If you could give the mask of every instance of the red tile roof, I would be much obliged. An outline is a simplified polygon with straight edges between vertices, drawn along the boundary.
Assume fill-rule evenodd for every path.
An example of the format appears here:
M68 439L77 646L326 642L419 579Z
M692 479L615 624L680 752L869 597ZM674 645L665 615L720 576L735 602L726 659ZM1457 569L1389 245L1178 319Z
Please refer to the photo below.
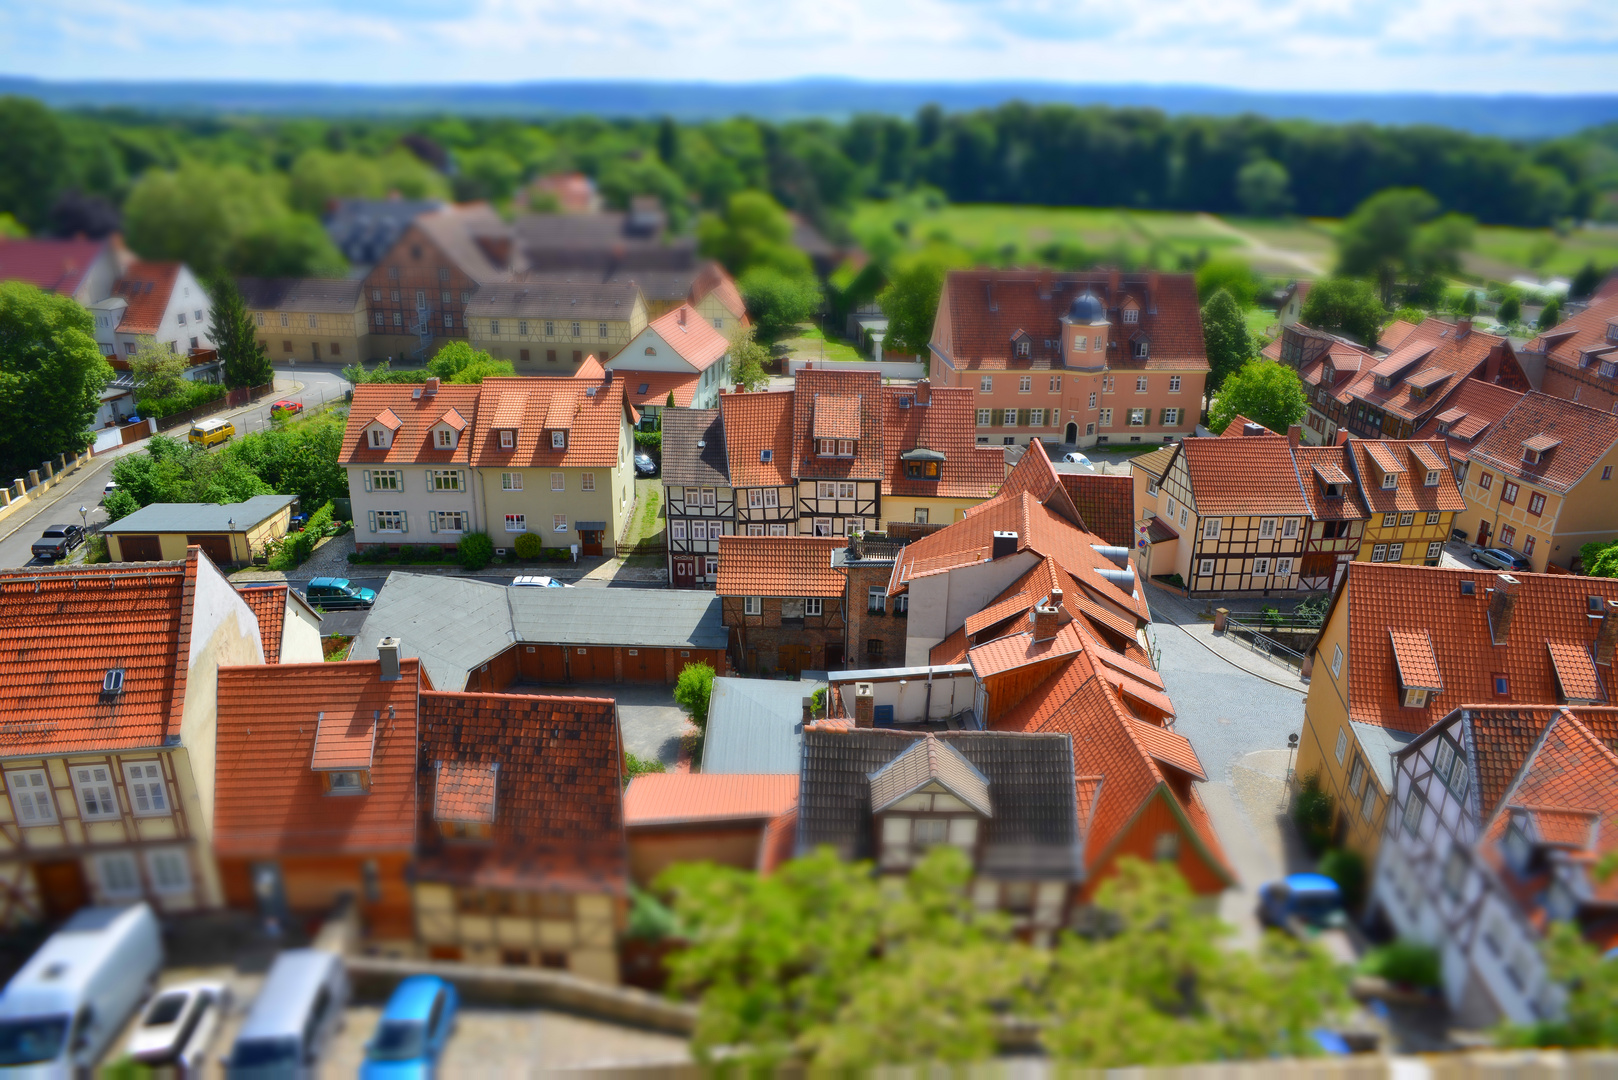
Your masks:
M1421 442L1415 441L1348 439L1347 446L1361 495L1372 514L1400 511L1428 512L1464 510L1466 506L1453 475L1446 464L1447 450L1442 441ZM1396 487L1387 489L1381 486L1384 472L1396 476ZM1436 485L1428 486L1426 481L1429 470L1438 473Z
M1529 352L1546 352L1547 364L1573 371L1580 370L1582 357L1588 352L1609 349L1616 343L1610 336L1609 324L1618 318L1618 280L1609 279L1602 291L1592 298L1585 310L1569 317L1527 343L1523 350ZM1604 358L1611 359L1612 355L1607 353Z
M1070 622L1052 638L1036 641L1029 631L1016 632L969 649L967 655L975 675L981 681L995 675L1034 664L1039 664L1075 655L1081 650L1082 640L1075 624Z
M310 767L317 771L367 769L372 765L378 726L376 719L357 712L351 715L340 715L328 718L322 712L317 715L315 743L310 758Z
M1200 314L1193 277L1179 274L1119 274L1115 272L1055 273L1047 271L972 269L949 272L940 302L940 313L947 311L950 340L933 342L954 370L1060 369L1065 366L1059 354L1062 331L1061 318L1078 296L1088 290L1102 301L1113 329L1109 339L1120 344L1107 351L1108 370L1132 369L1208 370ZM1134 358L1126 343L1138 335L1149 339L1149 358ZM1012 338L1021 330L1031 342L1030 356L1016 356ZM1140 311L1137 324L1122 323L1121 306L1131 301Z
M778 486L793 487L793 392L788 392L725 394L720 399L729 476L734 488Z
M710 322L689 305L683 304L651 322L646 330L654 332L672 348L678 356L699 373L716 362L730 350L729 342ZM634 362L638 359L633 353L636 342L631 342L624 355L626 362Z
M288 597L288 587L284 585L239 587L238 592L257 618L266 664L278 664Z
M491 823L495 820L498 792L499 762L445 762L437 765L434 772L432 818L438 822Z
M735 282L717 261L709 260L703 263L692 283L687 302L695 307L711 294L715 296L721 306L744 325L750 325L744 300Z
M471 464L481 467L554 467L613 468L619 464L628 407L623 380L614 379L603 387L591 388L574 379L532 378L488 378L481 384L474 430L470 442ZM497 425L518 424L514 449L501 449ZM565 449L553 448L551 433L556 430L566 430Z
M192 595L198 570L198 550L192 549L184 563L126 564L0 571L0 755L161 746L172 731L177 734L189 655ZM103 696L103 681L111 669L123 669L122 692Z
M624 793L624 818L626 828L713 821L772 819L796 808L799 782L798 774L735 774L653 773L636 776Z
M1348 707L1350 720L1410 732L1420 732L1465 702L1531 707L1555 704L1558 692L1547 641L1589 647L1601 622L1589 618L1589 595L1618 602L1618 579L1523 573L1511 575L1517 582L1509 631L1503 644L1493 644L1489 612L1494 591L1505 576L1488 570L1428 568L1356 561L1349 564L1344 586L1334 595L1328 623L1342 603L1348 606ZM1404 708L1400 697L1399 668L1390 631L1427 634L1444 689L1421 708ZM1508 694L1495 695L1495 674L1507 677ZM1473 595L1462 593L1462 582L1473 583Z
M113 287L114 294L126 299L127 305L117 329L121 332L135 334L156 334L169 304L174 285L181 267L180 262L158 262L136 261L130 265Z
M1570 491L1618 442L1618 416L1532 391L1522 397L1472 450L1471 460L1514 479L1562 493ZM1523 460L1525 443L1541 436L1550 436L1561 441L1536 464Z
M616 705L611 699L428 691L420 695L419 807L418 878L496 889L624 892L627 886L627 856L623 831L621 756ZM460 842L442 838L433 820L436 762L459 766L499 764L496 803L490 841Z
M1443 679L1429 633L1425 630L1403 630L1390 628L1388 632L1393 649L1401 685L1406 688L1424 689L1433 692L1443 691Z
M462 437L453 449L439 449L434 444L430 430L448 408L455 408L464 415L475 415L481 387L441 384L434 395L424 394L421 385L368 383L355 386L339 460L343 464L464 464L470 461L471 443ZM365 430L375 420L395 430L389 447L369 447Z
M661 407L667 405L669 394L673 394L675 405L681 408L690 408L701 381L701 374L663 371L643 371L615 368L613 374L620 381L632 405L638 408L647 405Z
M1354 480L1348 474L1348 449L1344 446L1299 446L1291 449L1311 518L1317 521L1362 520L1370 516ZM1326 484L1342 484L1343 495L1336 498L1327 498Z
M719 596L842 597L847 576L832 565L832 555L846 546L845 538L801 535L779 536L726 535L719 539L719 571L715 591Z
M1588 645L1584 643L1560 642L1546 642L1551 659L1556 679L1565 698L1574 700L1603 701L1608 700L1607 692Z
M1461 335L1459 325L1430 317L1416 327L1398 320L1383 331L1382 344L1391 350L1389 356L1332 389L1336 398L1345 405L1355 398L1380 410L1410 420L1420 420L1433 413L1442 402L1444 390L1454 388L1464 376L1472 376L1518 390L1527 390L1530 385L1507 338L1474 330ZM1376 385L1379 372L1390 385Z
M884 389L883 438L886 464L881 494L985 499L993 495L1004 481L1006 473L1002 448L975 445L975 394L970 388L960 387L905 387L889 386ZM937 481L907 478L901 455L917 448L936 450L946 455ZM911 407L900 408L901 398L913 399Z
M819 369L803 369L796 374L793 395L792 476L806 479L866 479L880 481L884 475L883 416L883 396L880 375L872 371L837 372ZM818 456L812 429L819 427L819 403L827 400L837 430L851 433L834 437L856 439L855 453L852 458ZM853 425L849 400L857 400L857 427Z
M1179 769L1195 780L1204 781L1208 779L1197 755L1189 740L1185 737L1167 729L1130 717L1125 721L1136 740L1149 756L1160 764Z
M1129 475L1094 473L1064 473L1057 474L1060 482L1089 530L1102 538L1108 545L1132 548L1135 542L1133 478Z
M43 290L70 297L81 286L85 274L106 249L108 241L83 239L0 239L0 280L18 280L28 282Z
M861 436L860 415L860 397L817 394L812 405L812 434L815 439L857 439Z
M1190 438L1182 441L1177 452L1184 459L1197 514L1205 516L1257 513L1278 514L1308 514L1310 507L1302 492L1288 439L1278 435L1262 435L1237 438ZM1173 469L1172 461L1164 475Z
M223 856L250 857L278 854L350 854L411 850L415 838L418 660L400 660L401 679L383 682L379 660L219 668L214 847ZM364 795L327 795L321 773L312 766L321 737L329 732L362 733L369 749L374 728L374 756L369 761L370 787ZM365 767L355 760L346 767Z

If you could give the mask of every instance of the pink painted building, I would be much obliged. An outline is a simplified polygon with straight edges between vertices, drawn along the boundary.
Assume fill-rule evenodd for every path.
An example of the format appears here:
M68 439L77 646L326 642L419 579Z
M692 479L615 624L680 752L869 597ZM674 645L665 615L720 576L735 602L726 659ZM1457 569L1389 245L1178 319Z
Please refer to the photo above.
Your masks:
M1083 446L1171 442L1192 433L1200 415L1208 370L1194 280L1190 275L974 269L951 272L946 279L929 347L934 384L971 387L976 393L976 442L1007 446L1035 439Z

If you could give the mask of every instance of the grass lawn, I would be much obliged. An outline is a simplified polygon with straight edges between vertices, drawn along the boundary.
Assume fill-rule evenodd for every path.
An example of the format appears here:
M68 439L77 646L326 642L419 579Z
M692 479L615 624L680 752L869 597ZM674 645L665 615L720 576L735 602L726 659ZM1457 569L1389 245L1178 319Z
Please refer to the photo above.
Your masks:
M1257 219L1226 216L1225 221L1265 244L1278 249L1300 253L1330 264L1335 254L1335 229L1338 222L1328 219Z
M1547 229L1527 229L1499 226L1480 226L1476 231L1474 249L1463 256L1463 266L1469 273L1504 282L1518 277L1532 280L1542 275L1570 278L1590 260L1603 269L1618 265L1618 229L1577 229L1562 237ZM1536 255L1545 259L1537 273L1530 265Z
M852 346L839 340L826 338L818 327L808 323L798 324L796 333L778 340L775 344L778 348L783 347L787 350L785 358L798 360L859 361L868 359Z
M656 544L662 544L665 520L661 513L662 483L661 478L640 478L635 479L636 513L629 526L626 542L631 546L648 540Z
M1250 335L1254 337L1256 343L1259 336L1271 336L1266 333L1269 328L1278 324L1278 318L1276 312L1265 307L1258 306L1245 310L1244 316L1247 329Z

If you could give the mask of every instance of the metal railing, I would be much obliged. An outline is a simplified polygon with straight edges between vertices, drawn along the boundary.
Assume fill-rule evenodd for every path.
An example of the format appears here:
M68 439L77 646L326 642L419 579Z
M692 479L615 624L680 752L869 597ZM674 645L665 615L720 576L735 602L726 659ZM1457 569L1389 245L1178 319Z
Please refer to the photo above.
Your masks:
M1253 624L1230 618L1226 624L1228 636L1243 643L1261 655L1301 673L1304 655L1269 636L1266 632L1282 628L1267 624ZM1307 629L1319 630L1318 626Z

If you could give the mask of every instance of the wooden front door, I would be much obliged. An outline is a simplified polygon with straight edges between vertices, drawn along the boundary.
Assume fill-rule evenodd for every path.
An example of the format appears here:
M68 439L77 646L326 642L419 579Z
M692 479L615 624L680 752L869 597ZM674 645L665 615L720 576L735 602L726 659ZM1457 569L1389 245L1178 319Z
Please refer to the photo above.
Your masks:
M199 546L203 552L218 566L225 567L231 566L234 560L231 548L231 538L227 535L211 534L213 535L187 535L187 544Z
M44 910L48 919L56 920L64 919L89 902L89 894L82 867L78 860L62 860L35 864L34 871Z
M694 588L696 560L690 556L675 556L672 561L672 584L674 588Z
M782 644L779 649L779 663L781 671L797 676L806 668L812 668L812 651L809 646L798 644Z
M1490 523L1486 521L1481 521L1478 529L1477 544L1478 548L1485 548L1488 546L1490 537Z
M625 649L622 665L624 680L634 682L644 682L661 683L666 681L665 670L665 650L657 648L648 648Z
M602 530L580 530L581 546L581 553L586 556L602 556Z
M592 646L588 647L574 646L569 648L569 663L571 678L573 682L612 682L614 677L612 651L610 647Z

